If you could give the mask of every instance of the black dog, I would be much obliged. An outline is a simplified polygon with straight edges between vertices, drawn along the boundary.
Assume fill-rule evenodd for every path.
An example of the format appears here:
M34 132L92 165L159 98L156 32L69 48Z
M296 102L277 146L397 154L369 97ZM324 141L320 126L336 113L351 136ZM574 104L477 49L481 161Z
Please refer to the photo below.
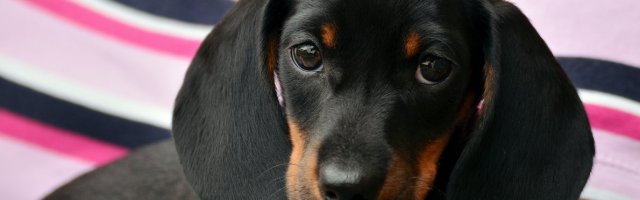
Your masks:
M175 142L187 180L202 199L270 199L287 197L291 199L578 199L591 170L594 148L590 129L584 110L575 90L544 42L522 13L512 4L501 1L467 0L324 0L316 1L294 0L248 0L239 2L203 43L189 70L176 102L173 127ZM282 83L283 107L279 105L275 84Z
M236 197L262 199L285 187L289 199L423 199L427 197L455 199L577 199L590 173L594 149L589 124L575 90L547 47L523 14L511 4L503 1L461 0L437 1L416 0L394 1L385 0L301 1L253 0L240 2L205 41L191 67L177 101L174 126L175 140L188 179L202 198L225 199ZM283 87L284 109L279 108L272 78L276 72ZM288 162L286 174L277 166ZM285 186L276 180L285 176ZM475 106L483 99L482 110Z

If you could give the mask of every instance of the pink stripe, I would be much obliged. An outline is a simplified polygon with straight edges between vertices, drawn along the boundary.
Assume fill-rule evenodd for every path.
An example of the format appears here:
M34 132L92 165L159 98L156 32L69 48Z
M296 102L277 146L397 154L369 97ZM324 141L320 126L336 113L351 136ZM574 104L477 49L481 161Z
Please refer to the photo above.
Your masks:
M0 134L0 160L2 163L0 166L0 199L5 200L32 200L41 199L56 188L61 186L67 182L95 168L94 164L63 155L38 146L34 145Z
M618 134L597 129L593 130L596 147L596 151L595 164L590 179L588 183L588 187L602 189L629 197L640 198L640 188L637 183L640 182L640 160L636 159L640 157L640 141L636 141Z
M0 54L19 62L42 73L48 73L64 79L112 96L125 97L134 101L170 110L189 63L189 59L180 57L169 56L153 52L146 49L136 48L127 43L116 42L112 39L53 17L32 6L27 5L21 1L0 1L0 15L4 20L0 20L0 27L5 27L0 32Z
M63 130L31 120L5 110L0 109L0 133L49 149L53 151L75 157L99 165L103 165L118 158L125 156L128 152L125 148L99 141L83 136L79 134Z
M611 132L638 140L640 140L640 117L627 113L613 109L597 105L590 104L586 104L585 107L592 127L595 128L606 130Z
M637 185L640 180L639 175L617 168L616 166L610 165L606 163L598 163L597 161L592 170L590 179L587 184L591 187L598 188L606 190L629 197L640 198L640 190Z
M107 17L69 1L63 0L27 0L32 4L41 8L49 11L56 15L64 18L69 21L93 30L141 47L182 57L191 58L199 47L200 41L195 41L147 31L115 20Z

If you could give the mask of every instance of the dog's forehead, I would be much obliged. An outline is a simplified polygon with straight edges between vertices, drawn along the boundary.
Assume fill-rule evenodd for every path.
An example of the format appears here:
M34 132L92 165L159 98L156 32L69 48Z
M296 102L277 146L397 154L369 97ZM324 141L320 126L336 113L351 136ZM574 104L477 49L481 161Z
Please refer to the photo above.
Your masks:
M418 23L444 17L449 14L460 11L449 5L453 5L451 1L431 0L324 0L320 1L308 0L302 0L297 3L295 10L295 16L303 21L310 23L316 23L319 21L336 21L352 27L356 27L368 25L371 27L392 28L407 24Z
M461 25L460 20L452 20L462 15L464 4L456 0L397 0L339 0L307 1L303 0L297 2L292 16L285 25L284 36L299 31L304 31L321 33L327 29L328 25L336 36L352 43L388 41L399 37L403 40L412 32L418 32L422 38L429 35L436 35L443 36L456 29Z
M400 62L419 57L428 49L433 52L433 47L440 47L438 53L442 56L447 56L461 64L466 64L473 40L469 39L473 36L472 26L469 22L471 4L466 0L338 0L306 1L302 0L296 3L289 18L284 24L281 41L288 47L311 40L318 45L325 47L325 52L332 52L331 57L355 62L359 60L365 60L370 63L350 63L365 66L375 65L394 66ZM346 66L354 66L347 63L342 63ZM350 60L356 56L360 59Z

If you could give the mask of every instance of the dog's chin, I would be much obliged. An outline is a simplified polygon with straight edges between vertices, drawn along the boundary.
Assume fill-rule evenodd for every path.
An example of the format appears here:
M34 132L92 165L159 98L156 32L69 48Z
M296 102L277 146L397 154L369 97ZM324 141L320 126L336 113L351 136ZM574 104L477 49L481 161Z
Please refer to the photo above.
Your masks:
M318 195L320 192L319 190L315 191L309 189L309 186L297 185L293 188L287 187L287 196L289 200L302 200L300 199L309 200L323 200L326 199Z
M355 198L353 199L366 200L380 200L395 199L418 200L427 200L427 195L428 191L418 192L413 189L417 186L407 185L405 186L394 186L394 188L403 188L398 191L394 192L393 194L379 195L377 197L369 199L367 198ZM292 200L317 200L334 199L338 198L327 198L317 195L321 193L319 189L315 191L309 188L315 188L310 186L300 185L296 185L291 187L287 187L287 199ZM420 193L425 194L416 196L415 193ZM379 191L377 193L379 194L383 191Z

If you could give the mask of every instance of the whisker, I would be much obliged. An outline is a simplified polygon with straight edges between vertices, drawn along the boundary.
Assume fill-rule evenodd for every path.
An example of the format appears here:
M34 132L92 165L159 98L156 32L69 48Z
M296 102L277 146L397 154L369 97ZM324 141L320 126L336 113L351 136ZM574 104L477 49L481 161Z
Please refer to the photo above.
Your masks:
M296 175L285 176L287 175L281 177L277 177L271 180L269 183L272 183L276 181L283 180L290 177L294 177Z
M268 199L279 199L277 198L271 198L273 197L285 189L286 189L286 185L285 187L281 187L281 188L271 193L267 198Z
M278 164L267 169L260 173L256 178L260 178L261 177L268 172L276 168L280 167L293 165L293 164L286 162L288 163L284 163Z

